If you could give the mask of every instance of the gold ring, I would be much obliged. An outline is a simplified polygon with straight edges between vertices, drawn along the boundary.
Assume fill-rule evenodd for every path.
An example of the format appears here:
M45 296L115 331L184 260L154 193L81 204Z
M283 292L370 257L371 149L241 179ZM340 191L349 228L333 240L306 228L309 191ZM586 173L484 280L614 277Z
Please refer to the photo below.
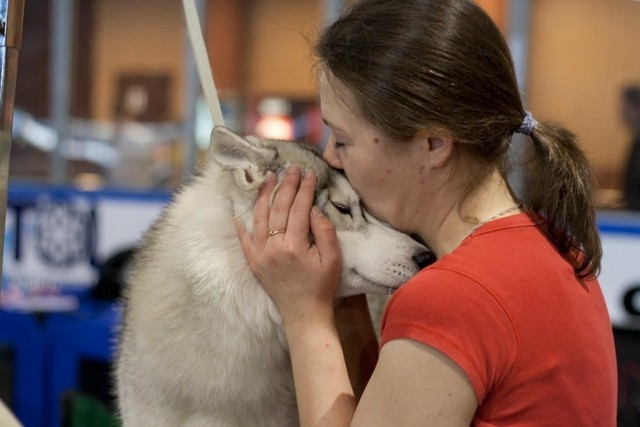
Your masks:
M285 233L286 231L286 229L281 229L283 230L269 230L268 233L268 237L270 237L274 236L278 234Z

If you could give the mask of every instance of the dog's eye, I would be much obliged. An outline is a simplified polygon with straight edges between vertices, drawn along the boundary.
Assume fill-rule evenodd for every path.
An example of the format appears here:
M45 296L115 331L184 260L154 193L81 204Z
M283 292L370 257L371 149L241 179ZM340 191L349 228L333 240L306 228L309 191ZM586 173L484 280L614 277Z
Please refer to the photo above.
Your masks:
M349 206L339 203L335 202L331 202L334 207L342 214L347 215L351 215L351 210Z

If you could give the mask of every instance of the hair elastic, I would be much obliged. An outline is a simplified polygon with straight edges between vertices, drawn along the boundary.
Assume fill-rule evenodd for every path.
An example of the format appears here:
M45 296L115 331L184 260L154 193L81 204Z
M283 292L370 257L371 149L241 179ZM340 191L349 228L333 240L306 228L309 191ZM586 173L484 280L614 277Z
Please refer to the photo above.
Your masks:
M526 111L523 119L521 123L516 132L522 134L529 136L538 122L533 116L531 112Z

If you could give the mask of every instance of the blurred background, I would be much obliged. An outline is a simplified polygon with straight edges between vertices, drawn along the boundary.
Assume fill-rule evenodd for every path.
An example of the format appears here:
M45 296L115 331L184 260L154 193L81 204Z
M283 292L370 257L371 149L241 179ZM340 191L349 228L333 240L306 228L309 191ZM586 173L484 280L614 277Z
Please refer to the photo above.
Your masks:
M109 380L113 333L119 322L121 275L144 230L152 223L177 187L205 158L212 124L201 91L185 29L182 3L178 0L25 0L22 44L19 55L10 161L0 311L0 397L26 426L113 426ZM640 193L640 181L628 181L640 168L640 141L636 172L630 173L633 142L640 139L640 2L631 0L477 0L503 32L511 46L525 105L540 120L554 120L575 132L598 176L598 218L606 256L601 278L616 334L620 369L620 426L640 426L640 214L625 196L625 191ZM333 20L347 2L336 0L198 0L206 43L227 126L241 133L303 141L322 150L325 131L318 108L311 49L318 30ZM377 316L385 301L372 300L372 310ZM527 173L525 164L513 178L518 185L518 173Z
M68 141L61 150L17 132L11 158L11 178L47 183L53 179L78 185L151 187L174 187L189 166L185 153L192 148L179 131L194 118L189 92L198 87L190 73L181 2L174 0L52 0L25 2L24 30L16 95L16 108L43 124L52 126L56 107L68 109L68 136L107 143L101 160L83 158ZM539 0L533 1L479 0L506 35L514 51L528 108L541 120L554 119L576 132L598 172L602 190L621 190L624 166L631 139L622 119L621 92L625 86L640 84L640 5L630 0ZM254 133L260 116L259 103L269 97L285 101L264 112L300 121L291 136L320 143L321 129L314 111L316 95L314 78L309 69L314 62L309 49L317 32L341 3L334 0L201 0L204 30L217 85L231 125L243 132ZM156 174L143 167L128 180L113 172L147 160ZM58 2L67 4L63 30L68 37L56 36ZM57 74L66 73L59 79L70 79L63 95L56 96ZM134 159L141 146L149 150L143 159ZM51 158L57 155L66 160L62 166ZM69 63L60 67L55 59L67 58ZM131 124L155 125L145 131ZM199 149L204 149L208 138L199 139ZM86 174L96 174L90 181Z

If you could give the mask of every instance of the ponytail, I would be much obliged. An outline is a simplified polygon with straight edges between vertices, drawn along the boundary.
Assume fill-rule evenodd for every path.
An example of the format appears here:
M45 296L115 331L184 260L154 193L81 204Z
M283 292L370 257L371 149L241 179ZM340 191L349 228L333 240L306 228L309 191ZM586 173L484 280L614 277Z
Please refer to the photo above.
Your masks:
M563 256L572 264L578 277L583 279L597 276L600 270L602 254L602 248L597 229L593 196L595 180L587 159L576 143L575 134L555 124L535 122L528 133L533 141L533 146L528 164L527 205L530 214L541 221L549 237Z

